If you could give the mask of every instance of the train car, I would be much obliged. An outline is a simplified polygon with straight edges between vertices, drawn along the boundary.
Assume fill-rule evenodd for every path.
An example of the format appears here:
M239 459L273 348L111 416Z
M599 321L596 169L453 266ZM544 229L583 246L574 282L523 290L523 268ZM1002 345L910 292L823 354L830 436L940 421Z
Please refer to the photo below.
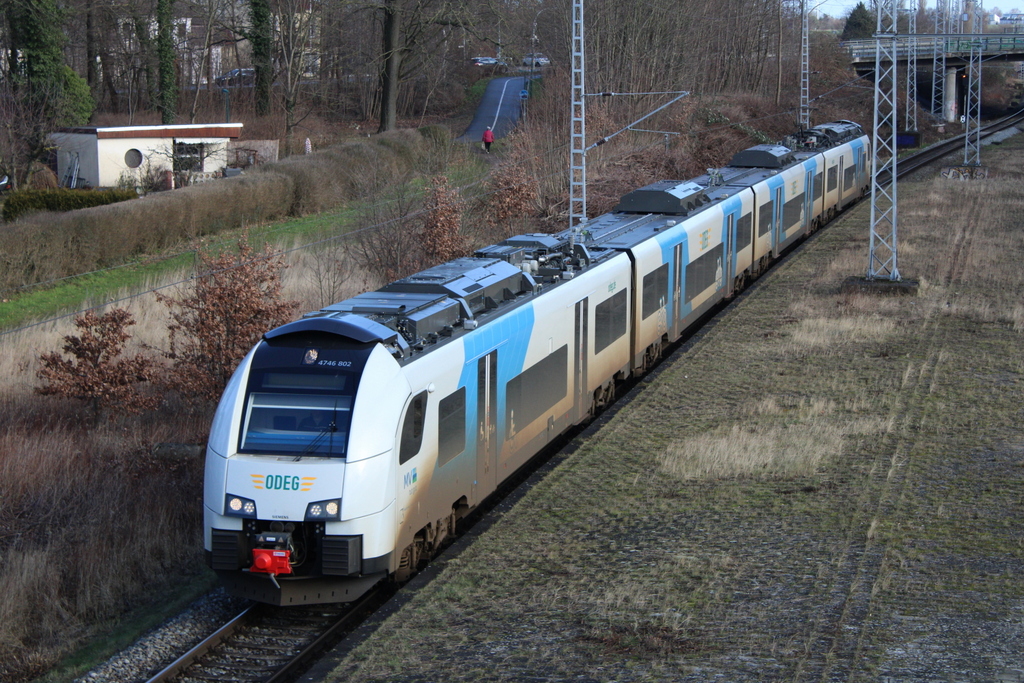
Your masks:
M821 204L815 207L814 212L825 223L847 206L866 194L870 186L870 144L860 125L850 121L841 120L820 125L787 138L786 142L793 150L797 158L809 158L817 160L816 182L821 184L821 189L815 189L815 198L821 200Z
M212 425L207 451L205 490L205 544L207 560L232 594L278 605L352 601L385 577L404 578L439 547L463 517L560 434L590 418L613 399L617 386L629 376L645 372L664 350L721 301L735 295L776 256L814 228L829 214L827 168L852 168L855 190L867 146L863 135L834 143L832 128L822 128L817 149L761 145L739 153L728 166L691 181L662 181L627 194L613 212L561 233L520 235L320 310L268 332L240 364L226 388ZM845 181L833 199L840 208L848 190Z

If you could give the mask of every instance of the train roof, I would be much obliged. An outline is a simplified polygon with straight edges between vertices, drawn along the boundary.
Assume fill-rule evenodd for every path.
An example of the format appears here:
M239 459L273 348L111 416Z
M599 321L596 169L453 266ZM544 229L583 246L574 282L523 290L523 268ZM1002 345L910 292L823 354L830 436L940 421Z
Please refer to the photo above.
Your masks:
M267 339L311 331L328 332L361 343L382 342L400 362L406 362L510 310L637 245L693 214L700 213L735 193L806 159L784 145L759 145L735 154L729 166L688 181L662 180L625 194L614 211L589 220L575 231L568 229L555 234L537 233L517 235L475 251L474 255L443 263L308 314L263 336ZM818 135L833 140L860 130L856 123L842 121L817 127Z
M864 135L863 129L859 124L845 120L841 120L833 122L820 124L809 129L800 131L785 138L784 143L798 152L807 151L816 152L851 141Z
M517 235L479 250L472 255L440 264L391 283L375 291L366 292L307 314L301 320L279 327L263 336L268 339L296 332L323 331L346 337L358 342L379 341L401 362L407 362L546 292L678 223L678 219L666 214L638 214L609 213L588 221L581 230ZM353 317L367 321L354 324Z
M736 168L757 168L780 169L790 166L794 161L792 150L782 145L775 145L761 144L736 153L729 162L728 166Z

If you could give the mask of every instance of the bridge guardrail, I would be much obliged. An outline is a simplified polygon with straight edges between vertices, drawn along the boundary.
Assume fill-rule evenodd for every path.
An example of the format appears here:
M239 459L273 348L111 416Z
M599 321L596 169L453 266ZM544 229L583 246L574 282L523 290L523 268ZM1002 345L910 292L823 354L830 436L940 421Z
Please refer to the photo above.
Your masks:
M936 42L943 41L946 45L945 50L946 54L970 52L977 42L981 42L981 49L984 54L995 54L1012 52L1024 53L1024 34L998 35L978 39L921 37L917 38L914 54L918 59L931 56L934 52ZM876 40L860 40L858 41L846 41L840 44L849 51L852 62L873 62L875 58ZM910 53L908 43L904 41L910 36L901 36L896 47L896 60L906 59Z

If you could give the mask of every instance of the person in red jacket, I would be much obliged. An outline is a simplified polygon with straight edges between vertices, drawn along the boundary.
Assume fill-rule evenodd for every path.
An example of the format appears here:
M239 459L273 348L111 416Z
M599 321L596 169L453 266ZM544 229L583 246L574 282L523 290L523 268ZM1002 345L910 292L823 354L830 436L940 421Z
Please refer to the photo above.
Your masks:
M491 127L487 127L487 128L483 134L482 140L484 144L486 153L490 153L490 147L494 140L494 135Z

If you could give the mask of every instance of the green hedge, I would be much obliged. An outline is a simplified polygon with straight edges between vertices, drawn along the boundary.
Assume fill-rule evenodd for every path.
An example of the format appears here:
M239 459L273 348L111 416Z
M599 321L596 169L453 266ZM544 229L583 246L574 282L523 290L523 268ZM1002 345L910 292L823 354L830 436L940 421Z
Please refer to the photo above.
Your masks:
M137 198L137 193L133 190L76 190L60 188L62 189L25 190L12 193L5 200L3 206L3 220L10 222L28 213L39 211L62 212L111 204Z
M266 221L330 210L354 199L373 197L383 184L411 173L435 173L454 147L449 137L437 129L403 130L348 142L307 155L299 155L249 170L245 174L172 191L153 193L134 201L65 212L39 211L3 226L0 242L0 292L124 263L140 255L180 248L198 237ZM94 191L75 194L107 194Z

